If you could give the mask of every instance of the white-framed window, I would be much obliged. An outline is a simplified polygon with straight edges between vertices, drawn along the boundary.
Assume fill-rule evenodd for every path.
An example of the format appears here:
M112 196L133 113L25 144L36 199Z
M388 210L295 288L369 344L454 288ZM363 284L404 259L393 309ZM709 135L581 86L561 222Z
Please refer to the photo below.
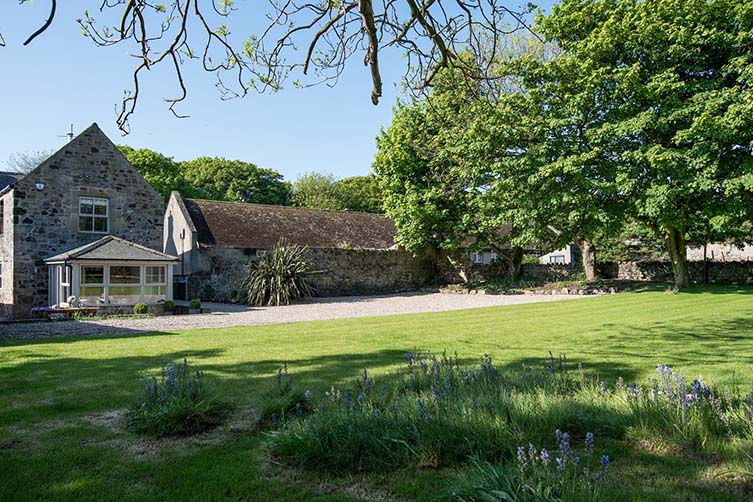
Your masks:
M112 265L108 267L109 273L109 278L107 296L107 300L109 304L134 304L140 302L141 298L141 273L142 267L138 265Z
M90 233L109 233L109 199L86 197L79 197L79 231Z
M168 286L168 271L166 265L135 265L127 264L97 265L80 265L80 276L79 300L82 305L133 305L140 302L157 303L167 298Z
M105 266L81 266L81 282L79 290L79 302L83 305L98 305L106 302L105 297Z
M69 297L71 296L71 280L72 270L70 266L65 265L60 268L60 290L61 298L58 300L62 302L67 302Z
M154 303L166 298L167 290L167 275L165 266L145 266L145 280L143 297L143 301L147 303Z
M549 263L552 264L565 264L565 259L564 255L553 255L549 257Z
M483 253L482 253L478 251L472 251L470 254L470 258L473 263L483 263Z

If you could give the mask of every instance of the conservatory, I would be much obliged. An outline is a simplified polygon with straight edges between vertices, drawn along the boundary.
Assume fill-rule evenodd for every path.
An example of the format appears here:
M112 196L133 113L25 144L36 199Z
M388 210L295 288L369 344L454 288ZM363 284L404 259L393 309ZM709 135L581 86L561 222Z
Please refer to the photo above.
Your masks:
M86 307L101 306L131 306L138 303L157 304L172 299L172 266L177 258L114 236L108 235L95 241L80 245L67 251L45 259L49 273L49 305Z

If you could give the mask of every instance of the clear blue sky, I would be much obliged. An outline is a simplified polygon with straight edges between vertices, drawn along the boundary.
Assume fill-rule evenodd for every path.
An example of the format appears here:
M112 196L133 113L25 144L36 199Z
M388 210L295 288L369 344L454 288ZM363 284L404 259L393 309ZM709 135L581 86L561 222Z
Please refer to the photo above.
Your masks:
M192 63L185 73L190 97L178 109L191 118L175 119L161 97L174 95L176 89L172 74L165 68L142 80L142 93L136 113L131 118L131 134L123 138L115 126L116 108L125 89L129 87L135 60L128 56L127 45L99 49L83 36L75 21L87 7L94 16L101 0L81 2L59 2L56 19L50 29L25 48L21 42L45 20L50 4L39 0L26 5L5 1L0 6L0 28L7 45L0 50L3 71L0 83L0 169L13 153L60 148L67 139L58 136L66 133L72 122L77 133L95 121L117 143L153 149L179 160L186 160L205 155L239 159L277 170L290 180L307 171L331 172L339 177L368 174L375 150L375 139L380 127L390 124L393 103L400 97L399 79L404 69L400 53L382 54L384 94L379 107L370 103L371 80L368 70L354 57L339 84L334 89L323 86L305 89L289 88L275 94L264 95L252 94L242 99L221 102L212 77ZM552 0L542 0L538 5L549 6ZM242 29L231 24L231 30L237 33Z

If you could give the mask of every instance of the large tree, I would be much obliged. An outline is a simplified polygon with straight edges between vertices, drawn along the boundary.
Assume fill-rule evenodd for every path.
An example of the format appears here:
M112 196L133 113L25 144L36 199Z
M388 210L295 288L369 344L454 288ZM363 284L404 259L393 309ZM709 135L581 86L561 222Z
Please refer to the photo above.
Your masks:
M165 199L169 198L171 191L177 191L185 195L191 195L191 191L188 183L183 176L180 169L179 163L172 158L155 151L147 149L135 149L129 146L122 145L118 147L121 152L127 159L140 173Z
M341 209L337 196L335 185L336 181L335 175L315 172L309 172L301 175L293 182L291 200L292 204L296 206L333 210L337 210Z
M179 116L176 105L187 97L188 89L183 73L183 64L197 59L203 69L217 74L217 86L224 98L243 96L250 90L279 90L292 74L297 87L320 83L335 84L349 61L355 57L368 67L372 81L371 101L377 105L383 88L379 57L389 49L395 49L404 56L405 71L404 80L408 88L418 92L431 86L437 73L444 68L453 68L473 79L486 79L490 75L477 72L492 67L494 53L484 49L499 44L503 35L522 26L524 13L511 10L517 3L495 0L295 0L271 1L261 8L256 1L241 6L230 0L172 0L167 3L132 0L103 1L97 12L84 11L78 22L84 34L99 46L126 45L135 58L132 90L125 95L117 122L124 132L128 132L128 118L136 109L144 72L163 66L173 69L177 84L177 95L166 99L172 112ZM49 18L26 39L24 46L39 38L55 20L57 0L51 0ZM474 54L476 60L471 64L457 55L465 51ZM6 44L0 32L0 47Z
M437 86L425 100L396 106L392 124L377 137L377 152L374 165L384 195L386 213L396 221L399 243L415 254L434 248L453 250L469 245L476 248L490 247L507 263L512 276L518 278L523 257L523 246L528 243L523 230L510 215L515 206L509 202L518 192L491 189L496 180L492 162L498 154L507 155L502 132L490 136L488 126L496 115L496 107L483 98L486 89L457 84L456 79L440 77ZM512 186L512 190L525 190L525 186Z
M340 179L335 182L335 186L336 196L339 202L340 209L373 213L381 213L384 211L383 206L383 197L376 176L372 174L365 176L356 176Z
M299 176L292 184L291 203L297 206L333 210L343 210L379 213L383 211L382 195L375 175L361 176L355 176L342 179L337 179L333 174L310 172Z
M188 191L191 196L208 199L258 203L278 205L286 205L290 203L291 185L284 180L282 175L274 170L261 168L249 162L213 157L200 157L195 160L180 162L181 174L189 185Z
M731 0L565 0L539 23L544 35L562 46L561 66L569 68L565 78L577 78L584 87L593 87L592 120L584 121L582 134L591 146L594 157L604 157L614 164L616 191L627 200L636 219L662 237L673 265L675 290L689 286L686 247L687 238L712 230L718 236L742 227L753 207L753 72L753 3Z

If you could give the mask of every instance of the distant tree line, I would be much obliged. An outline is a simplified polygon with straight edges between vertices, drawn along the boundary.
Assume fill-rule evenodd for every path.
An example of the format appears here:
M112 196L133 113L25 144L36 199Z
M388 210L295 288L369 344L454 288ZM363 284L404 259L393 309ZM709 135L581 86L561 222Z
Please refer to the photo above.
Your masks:
M179 161L149 149L135 149L129 146L119 146L120 150L129 161L161 195L167 199L172 191L178 191L184 197L278 205L287 205L334 210L345 210L382 213L382 195L374 175L358 176L339 179L330 174L311 172L302 175L292 182L285 180L282 174L274 170L259 167L253 163L216 157L203 156L189 161Z

